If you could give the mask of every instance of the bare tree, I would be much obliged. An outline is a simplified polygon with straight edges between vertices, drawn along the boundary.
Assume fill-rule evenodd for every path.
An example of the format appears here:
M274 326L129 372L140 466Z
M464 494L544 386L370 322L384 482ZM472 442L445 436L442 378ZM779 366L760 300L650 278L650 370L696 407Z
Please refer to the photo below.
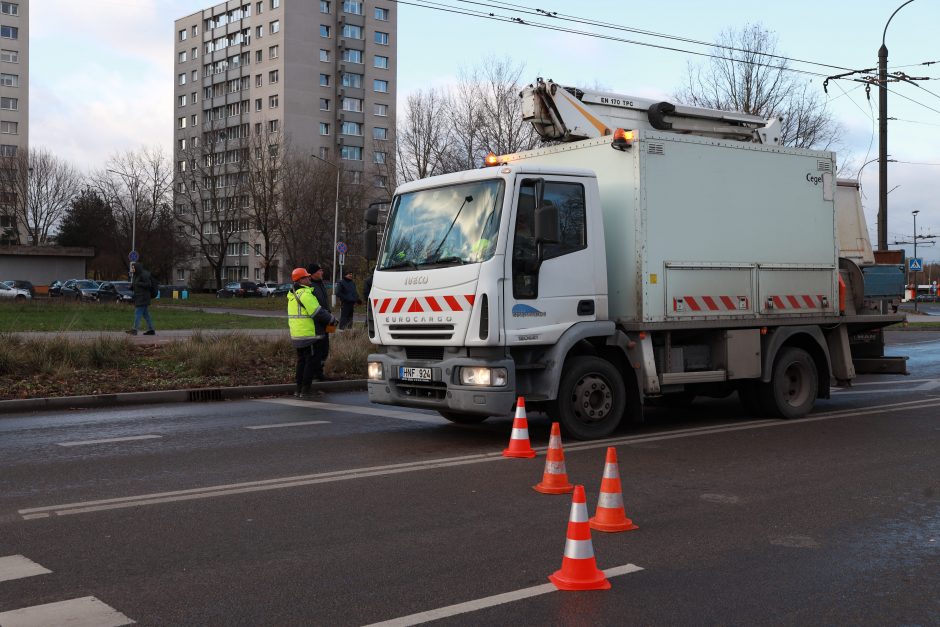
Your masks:
M322 260L332 254L333 224L336 173L334 169L308 156L288 155L283 160L280 177L283 191L281 196L278 221L283 252L290 267L302 266L314 261Z
M0 168L4 200L12 208L16 223L31 245L37 246L50 244L54 230L80 192L82 178L80 173L70 164L44 148L36 148L5 159Z
M256 250L260 250L264 272L264 280L273 280L276 273L282 245L281 230L279 222L282 213L279 209L282 199L281 170L285 157L289 150L289 143L285 136L265 123L259 132L254 132L249 141L249 157L246 162L242 191L248 202L248 216L251 221L251 227L258 232L261 241Z
M525 67L524 63L514 63L509 59L499 59L492 57L484 60L482 67L469 74L470 83L477 86L480 100L480 123L476 129L479 134L478 142L480 150L492 151L497 154L507 154L532 149L539 145L540 138L531 125L522 119L522 101L519 95L521 90L520 80ZM484 153L476 163L481 163Z
M783 117L782 144L795 147L825 149L837 142L842 130L832 117L818 92L812 90L808 83L789 70L789 63L777 50L777 36L759 24L749 24L739 30L729 29L721 33L712 52L713 57L701 64L688 66L686 84L675 96L679 102L702 107L747 113L767 118Z
M396 160L399 178L403 181L410 181L446 172L444 158L449 146L449 141L453 126L448 114L450 109L449 101L443 92L434 89L416 91L408 96L403 116L400 117L399 122Z

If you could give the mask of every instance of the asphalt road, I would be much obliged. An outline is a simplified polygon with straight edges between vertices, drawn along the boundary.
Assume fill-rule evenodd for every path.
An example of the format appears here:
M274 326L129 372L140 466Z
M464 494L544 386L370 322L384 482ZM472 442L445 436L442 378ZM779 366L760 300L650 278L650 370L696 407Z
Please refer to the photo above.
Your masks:
M64 617L91 611L89 624L200 625L364 625L441 609L441 625L622 625L629 624L940 625L940 390L940 333L893 333L894 353L910 355L911 376L865 377L851 390L839 390L808 419L786 422L745 417L734 398L700 402L685 410L650 410L644 427L602 442L564 444L571 481L585 484L591 514L596 504L606 446L617 446L627 513L641 528L621 534L592 533L599 568L621 568L608 592L552 592L545 578L561 565L571 497L538 494L530 488L542 478L550 418L531 414L530 433L540 455L534 460L502 459L512 421L508 415L471 428L452 425L430 413L369 405L364 394L336 394L308 403L286 398L0 417L0 627L39 611L40 624L62 624Z

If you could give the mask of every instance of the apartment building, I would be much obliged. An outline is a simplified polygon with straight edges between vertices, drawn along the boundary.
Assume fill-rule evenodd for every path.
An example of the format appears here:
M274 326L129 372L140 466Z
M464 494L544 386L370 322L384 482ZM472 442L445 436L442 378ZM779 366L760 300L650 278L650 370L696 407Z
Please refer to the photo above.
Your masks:
M397 4L387 0L230 0L174 21L174 145L178 220L196 205L179 201L193 194L192 185L203 178L202 201L205 211L224 203L248 210L250 201L238 190L256 153L249 149L259 136L284 138L291 148L340 166L348 184L376 187L387 183L374 166L393 156L392 142L395 128ZM225 280L262 280L264 276L260 239L250 219L235 219L222 224L186 222L190 237L228 228L229 235L225 263ZM188 266L176 269L175 282L185 282L201 263L197 255ZM193 177L192 168L212 164L212 171ZM282 268L277 281L291 270Z
M0 178L3 184L0 190L0 244L23 243L24 233L18 229L14 210L17 202L16 186L11 183L17 176L8 170L15 164L14 158L28 153L29 108L28 104L29 82L29 0L0 1L0 162L6 170Z

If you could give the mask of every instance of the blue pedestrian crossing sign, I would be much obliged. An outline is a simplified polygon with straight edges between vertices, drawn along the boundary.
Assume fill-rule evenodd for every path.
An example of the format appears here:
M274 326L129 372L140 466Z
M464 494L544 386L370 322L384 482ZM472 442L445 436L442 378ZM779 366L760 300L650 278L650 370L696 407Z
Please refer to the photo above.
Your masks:
M923 258L908 258L909 266L909 271L914 272L919 272L923 271Z

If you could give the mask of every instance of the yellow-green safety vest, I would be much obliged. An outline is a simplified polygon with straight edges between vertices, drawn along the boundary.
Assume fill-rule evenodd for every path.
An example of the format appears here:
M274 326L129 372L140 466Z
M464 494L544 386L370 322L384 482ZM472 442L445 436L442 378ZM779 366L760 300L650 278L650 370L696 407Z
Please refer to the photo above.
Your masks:
M311 339L319 336L313 317L319 311L320 307L319 303L311 287L303 286L287 293L287 307L290 335L292 339Z

